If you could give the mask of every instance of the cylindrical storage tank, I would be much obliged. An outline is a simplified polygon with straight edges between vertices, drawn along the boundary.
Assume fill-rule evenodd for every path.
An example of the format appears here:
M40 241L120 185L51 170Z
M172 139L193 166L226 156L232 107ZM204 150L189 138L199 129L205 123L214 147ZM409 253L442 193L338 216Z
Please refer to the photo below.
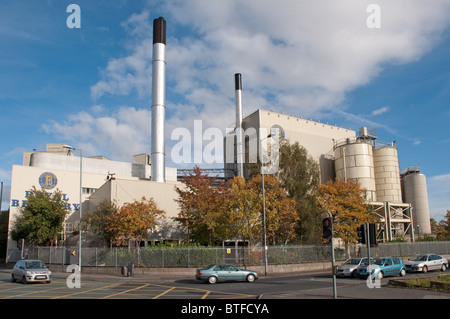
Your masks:
M352 180L358 182L362 188L366 189L366 199L369 201L377 201L373 158L373 152L372 145L359 140L355 142L348 141L347 144L336 147L334 151L335 157L335 162L336 178L344 180Z
M400 176L398 156L398 151L396 147L388 147L378 148L373 151L374 166L377 198L378 201L387 202L402 203L402 197Z
M431 234L431 229L429 211L427 188L425 175L420 173L415 172L404 175L402 179L403 189L405 202L411 204L413 209L412 210L414 230L416 235L421 236Z

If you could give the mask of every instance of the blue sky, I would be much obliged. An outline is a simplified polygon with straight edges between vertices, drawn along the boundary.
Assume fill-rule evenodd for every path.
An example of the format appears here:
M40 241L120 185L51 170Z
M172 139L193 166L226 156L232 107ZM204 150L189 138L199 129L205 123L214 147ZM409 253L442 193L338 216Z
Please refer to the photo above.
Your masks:
M192 129L194 120L202 120L203 128L212 127L223 129L234 121L234 73L242 73L244 115L260 108L306 117L358 130L360 126L376 127L379 141L388 142L397 141L401 167L419 165L427 178L431 216L440 221L450 207L450 137L448 133L450 89L450 17L450 4L448 0L415 0L383 1L345 0L341 1L285 0L278 1L260 0L237 1L199 0L148 1L142 0L93 1L81 0L3 0L0 15L0 96L1 124L0 181L4 182L3 208L8 206L12 165L21 164L23 151L35 149L44 150L47 143L65 143L82 149L85 156L103 155L115 160L130 161L132 155L150 151L152 20L162 15L167 21L167 139L176 127ZM66 24L68 5L74 3L81 7L81 28L69 29ZM371 13L365 10L371 2L380 6L380 28L369 29L366 22Z

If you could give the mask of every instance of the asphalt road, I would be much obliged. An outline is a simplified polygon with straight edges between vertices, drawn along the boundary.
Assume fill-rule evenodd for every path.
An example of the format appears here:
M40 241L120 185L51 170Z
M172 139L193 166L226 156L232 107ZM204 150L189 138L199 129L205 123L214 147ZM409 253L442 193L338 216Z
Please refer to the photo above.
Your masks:
M252 283L242 282L228 282L211 285L191 278L181 277L162 280L143 276L129 277L115 276L81 275L80 288L69 288L67 284L68 273L54 273L53 281L49 284L24 284L11 282L9 270L1 270L0 275L0 299L108 299L155 299L162 300L167 299L196 300L205 299L209 300L216 299L248 300L289 299L333 299L333 293L332 276L327 273L304 273L278 274L263 276L258 280ZM365 280L354 278L336 278L336 291L338 299L450 299L450 293L411 289L393 288L386 285L390 278L383 278L380 288L369 288ZM407 276L422 276L419 274L408 274Z

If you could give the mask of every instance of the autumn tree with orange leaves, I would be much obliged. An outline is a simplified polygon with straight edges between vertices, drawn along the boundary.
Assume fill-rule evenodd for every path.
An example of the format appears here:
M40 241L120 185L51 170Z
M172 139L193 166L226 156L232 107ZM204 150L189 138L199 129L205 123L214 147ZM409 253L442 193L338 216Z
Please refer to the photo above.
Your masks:
M164 211L159 209L153 198L147 199L143 196L140 202L136 200L132 203L126 203L121 207L119 211L110 217L108 219L106 230L115 234L116 245L125 245L128 241L128 247L131 247L131 241L135 241L138 248L141 241L147 237L149 231L150 231L156 227L160 219L164 217L165 213Z
M363 223L372 223L376 222L376 218L368 210L368 206L365 199L365 189L361 188L360 184L351 180L345 182L339 178L334 181L330 180L325 184L319 185L318 196L318 202L333 216L333 222L334 236L342 239L346 244L357 242L357 228Z
M174 187L180 197L176 201L178 202L180 209L177 219L180 223L186 227L188 232L188 242L192 239L199 243L212 245L216 238L220 235L222 227L221 218L227 204L225 193L226 193L224 186L215 186L216 178L204 174L197 165L192 172L185 176L183 187Z
M261 175L256 176L248 182L243 177L236 177L223 184L217 183L216 178L203 174L200 168L195 167L193 172L185 177L185 184L183 188L176 187L179 197L178 202L180 210L177 220L187 228L189 237L188 241L192 239L200 243L212 245L226 239L240 238L252 242L261 240L263 231L262 214L262 198ZM295 227L298 221L294 200L288 198L287 194L275 177L267 175L265 184L266 212L266 225L269 242L276 243L286 243L295 237Z
M296 231L296 227L300 219L296 209L296 203L294 199L289 198L287 193L280 183L278 179L272 175L264 175L264 182L265 205L266 219L266 229L268 242L274 244L286 244L297 236ZM250 180L248 184L249 189L258 194L262 201L262 175L257 175Z

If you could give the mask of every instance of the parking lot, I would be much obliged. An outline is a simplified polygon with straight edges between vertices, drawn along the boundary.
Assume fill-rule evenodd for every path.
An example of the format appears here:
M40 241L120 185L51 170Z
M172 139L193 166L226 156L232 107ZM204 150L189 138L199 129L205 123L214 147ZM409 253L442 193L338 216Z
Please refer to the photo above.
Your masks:
M25 284L11 282L10 273L0 273L0 299L243 299L256 298L256 296L247 294L222 292L202 288L210 287L195 288L176 286L169 284L160 284L140 282L105 282L90 280L83 280L81 284L81 288L68 288L65 279L56 278L49 284L41 283Z

